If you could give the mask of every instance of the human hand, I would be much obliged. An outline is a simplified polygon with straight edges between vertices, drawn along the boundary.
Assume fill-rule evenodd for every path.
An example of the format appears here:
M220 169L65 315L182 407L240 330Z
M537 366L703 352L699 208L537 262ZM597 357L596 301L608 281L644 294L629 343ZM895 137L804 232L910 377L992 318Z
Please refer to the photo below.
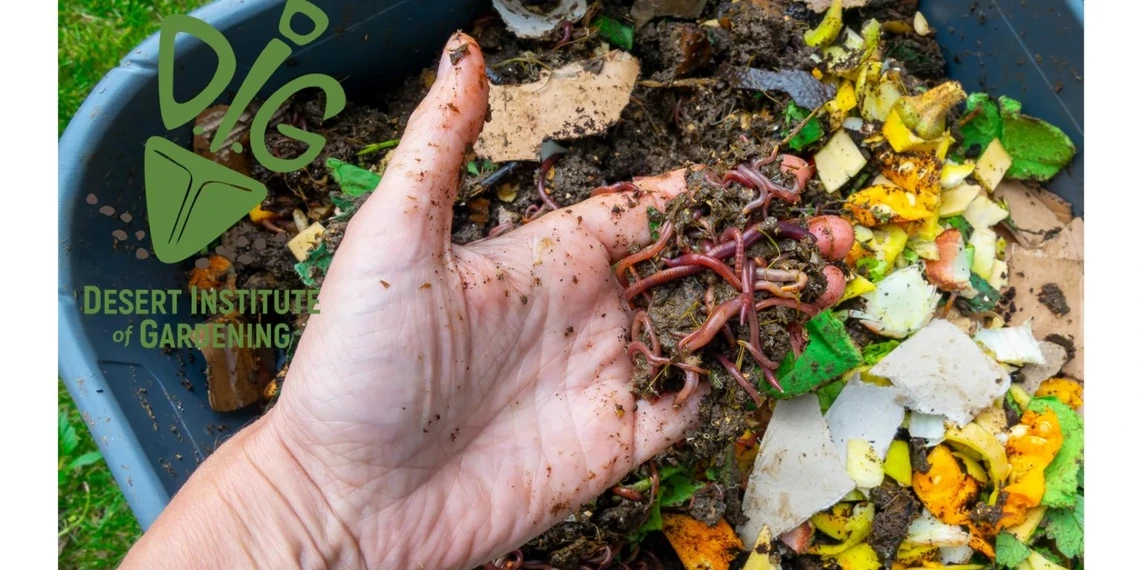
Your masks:
M488 88L481 52L472 39L459 34L448 43L432 90L414 114L378 188L351 221L320 292L320 314L310 318L275 408L265 417L267 436L278 441L316 491L311 502L329 510L324 525L347 530L368 568L469 568L506 552L543 531L681 437L696 415L697 396L675 410L670 399L636 403L629 387L632 365L625 353L631 318L610 267L634 245L650 242L645 206L658 207L685 187L680 173L638 182L640 191L601 196L549 214L502 236L461 247L450 242L452 210L460 170L484 120Z

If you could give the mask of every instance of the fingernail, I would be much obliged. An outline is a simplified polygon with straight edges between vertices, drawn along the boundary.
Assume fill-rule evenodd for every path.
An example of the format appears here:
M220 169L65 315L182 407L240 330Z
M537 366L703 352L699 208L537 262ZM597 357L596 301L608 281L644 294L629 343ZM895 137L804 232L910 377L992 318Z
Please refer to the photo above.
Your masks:
M451 52L463 45L464 41L459 32L457 32L452 35L444 48L437 72L437 77L441 77L450 72L453 67L451 60Z

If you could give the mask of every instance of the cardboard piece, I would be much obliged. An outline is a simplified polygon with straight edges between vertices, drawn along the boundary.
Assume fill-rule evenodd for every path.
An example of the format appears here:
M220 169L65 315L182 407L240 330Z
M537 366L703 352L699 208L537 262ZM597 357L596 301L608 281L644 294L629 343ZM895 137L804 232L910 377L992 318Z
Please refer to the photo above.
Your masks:
M521 85L490 86L489 95L489 119L474 147L478 157L496 162L537 160L544 140L568 140L602 133L618 120L628 103L640 69L638 60L625 51L613 50L598 59L576 62L550 73L545 71L537 82Z
M841 460L820 410L818 398L814 393L778 402L765 432L743 500L743 512L750 519L738 530L745 545L754 545L762 528L767 525L773 535L780 535L798 526L817 512L834 504L855 488L855 484L847 474L845 463Z
M1010 388L1010 377L997 363L983 352L972 339L948 321L936 319L903 342L870 370L870 374L890 380L898 391L901 404L914 411L945 416L950 421L959 426L967 424L983 409L989 406Z

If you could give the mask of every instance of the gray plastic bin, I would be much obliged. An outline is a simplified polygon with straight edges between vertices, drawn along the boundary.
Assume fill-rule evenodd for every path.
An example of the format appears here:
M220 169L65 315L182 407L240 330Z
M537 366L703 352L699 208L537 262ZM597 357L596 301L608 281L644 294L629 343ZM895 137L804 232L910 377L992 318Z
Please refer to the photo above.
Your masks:
M223 440L253 418L248 414L216 415L207 404L203 361L190 351L162 352L114 343L111 333L133 323L125 317L81 314L82 288L88 284L106 288L183 288L185 268L136 257L137 246L150 247L144 210L143 149L148 136L162 135L189 147L190 126L167 133L159 116L157 77L158 35L146 40L96 86L59 141L59 371L143 528L147 528L199 463ZM943 41L951 75L971 90L981 89L1021 99L1025 112L1057 124L1083 147L1083 2L996 0L922 2L922 10ZM258 96L264 97L294 77L319 72L342 80L351 100L354 93L375 93L414 73L434 60L450 33L466 25L488 1L388 0L353 2L314 0L329 16L332 28L320 40L296 51L291 61L276 73ZM224 33L238 57L238 69L228 93L231 97L262 48L277 32L283 1L222 0L193 13ZM176 97L183 101L202 88L212 74L215 58L208 49L184 36L177 43ZM1082 157L1053 183L1051 188L1083 210ZM115 230L126 231L129 239L113 248ZM99 212L105 205L115 209L111 216Z

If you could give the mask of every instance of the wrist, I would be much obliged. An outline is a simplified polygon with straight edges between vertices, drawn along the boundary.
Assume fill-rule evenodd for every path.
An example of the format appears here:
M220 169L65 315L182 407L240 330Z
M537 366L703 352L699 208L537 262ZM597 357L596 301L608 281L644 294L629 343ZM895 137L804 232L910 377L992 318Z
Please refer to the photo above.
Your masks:
M253 540L250 550L261 568L363 568L364 562L354 530L336 512L329 503L323 491L283 439L288 436L274 419L276 414L272 411L244 431L250 432L234 451L239 467L225 474L228 479L218 489ZM279 536L281 540L265 536L267 529Z
M199 468L129 554L122 567L157 568L364 568L357 540L350 529L337 518L321 493L284 443L271 412L227 441Z

